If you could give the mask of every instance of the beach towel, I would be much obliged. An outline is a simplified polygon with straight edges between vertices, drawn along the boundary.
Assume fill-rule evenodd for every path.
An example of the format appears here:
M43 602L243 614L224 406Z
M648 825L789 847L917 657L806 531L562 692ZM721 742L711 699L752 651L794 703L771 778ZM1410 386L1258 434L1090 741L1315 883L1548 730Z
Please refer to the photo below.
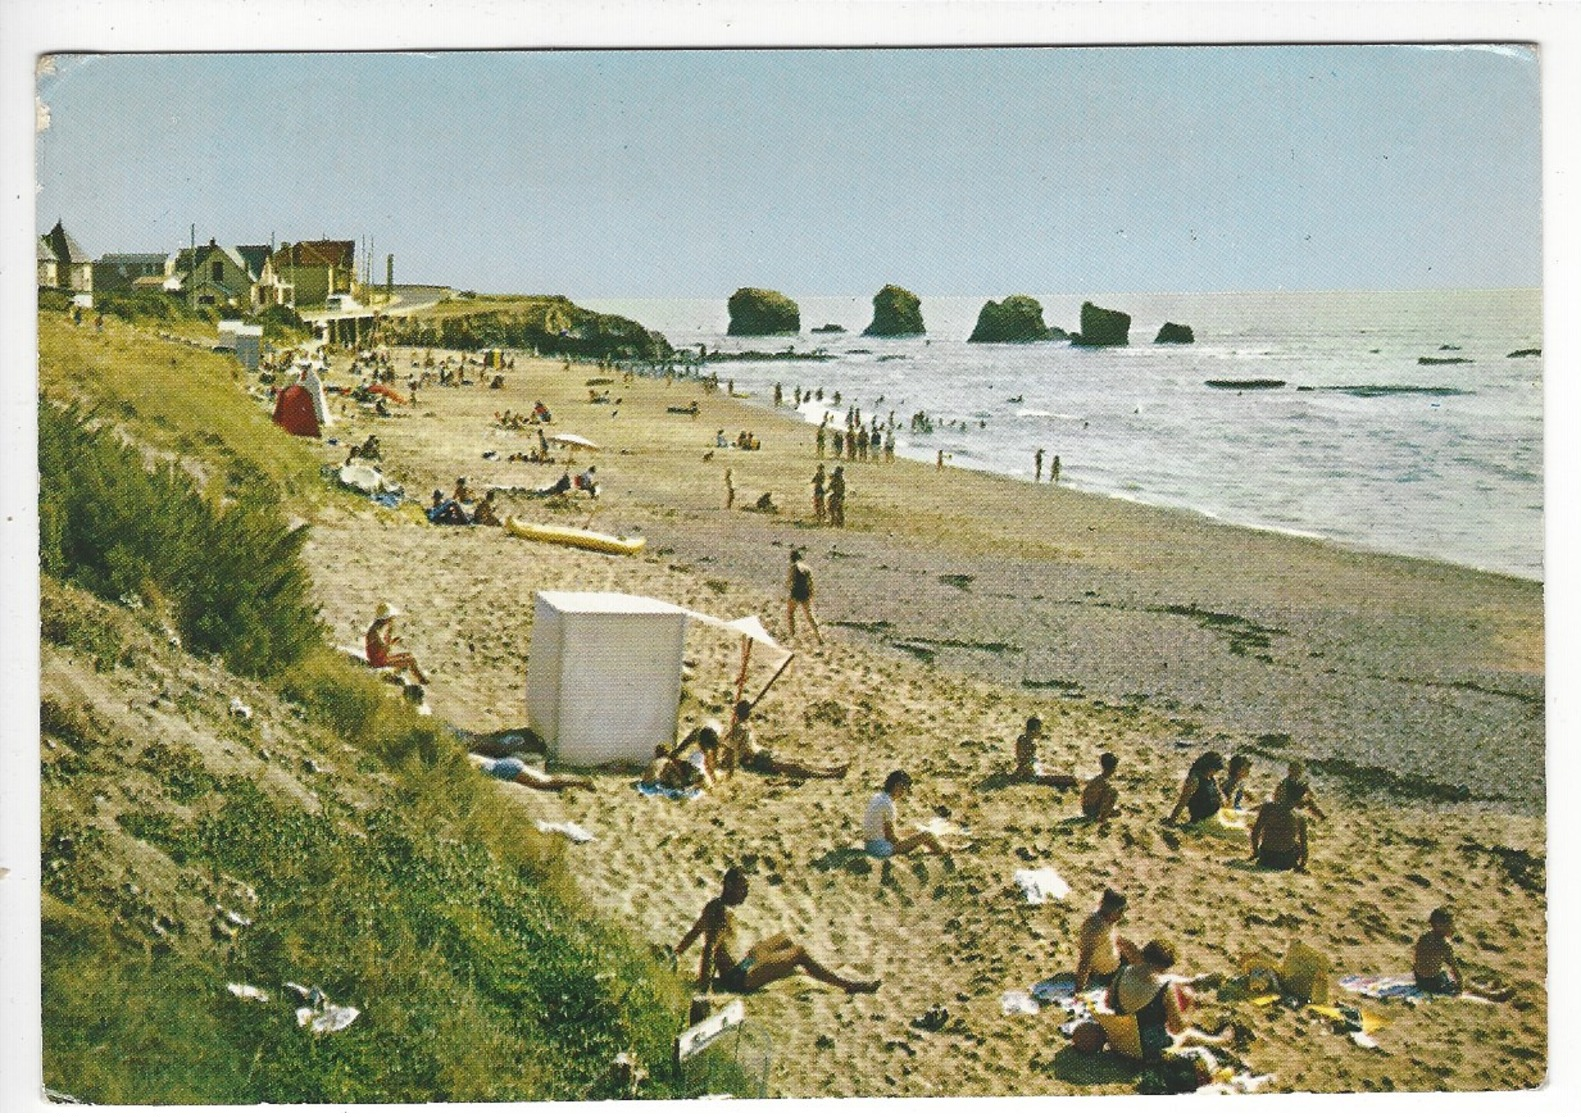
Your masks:
M592 834L574 822L564 821L553 822L542 820L536 820L536 826L539 831L545 833L555 832L563 834L572 841L579 844L596 840Z
M1035 870L1025 869L1017 870L1013 876L1014 885L1022 891L1029 905L1040 906L1049 899L1061 901L1070 893L1070 887L1053 868L1043 867Z
M1058 1003L1075 999L1076 990L1074 974L1059 974L1035 983L1031 988L1031 994L1039 1000L1046 1003Z
M1021 990L1010 990L1003 993L1001 997L1001 1007L1003 1015L1037 1015L1040 1011L1040 1005L1034 997Z
M1395 975L1347 975L1338 980L1339 987L1351 993L1377 1000L1401 1000L1410 1003L1420 1000L1442 997L1452 997L1487 1004L1493 1002L1486 998L1469 993L1449 994L1439 994L1423 990L1417 985L1413 974Z
M1201 835L1243 841L1247 840L1254 812L1224 806L1215 815L1196 823L1188 824L1187 829Z
M641 794L647 797L659 797L675 800L690 800L701 796L704 791L700 788L692 788L678 789L655 783L642 781L636 781L633 786Z

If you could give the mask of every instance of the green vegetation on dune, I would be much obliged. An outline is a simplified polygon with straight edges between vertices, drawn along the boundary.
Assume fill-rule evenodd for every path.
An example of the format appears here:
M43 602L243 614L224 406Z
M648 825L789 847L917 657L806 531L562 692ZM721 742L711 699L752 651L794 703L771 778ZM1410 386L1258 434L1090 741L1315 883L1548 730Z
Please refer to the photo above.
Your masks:
M249 403L212 357L115 324L101 334L41 314L40 491L43 663L41 737L44 1083L69 1097L100 1103L336 1103L676 1096L699 1090L670 1065L669 1052L687 999L680 979L626 933L586 912L559 853L509 794L471 769L457 735L412 710L397 691L325 647L299 554L307 529L286 527L290 501L303 501L312 458ZM287 982L312 987L362 1013L346 1030L319 1035L298 1025ZM186 407L160 400L153 380L190 385ZM255 710L233 718L226 698L242 693ZM648 1071L639 1087L622 1068L622 1053ZM231 983L266 991L267 1002L232 995Z
M674 350L663 336L621 316L600 314L578 306L563 296L472 296L446 300L410 315L388 317L381 326L384 340L390 344L474 350L493 347L531 349L545 355L603 358L660 360L672 357Z

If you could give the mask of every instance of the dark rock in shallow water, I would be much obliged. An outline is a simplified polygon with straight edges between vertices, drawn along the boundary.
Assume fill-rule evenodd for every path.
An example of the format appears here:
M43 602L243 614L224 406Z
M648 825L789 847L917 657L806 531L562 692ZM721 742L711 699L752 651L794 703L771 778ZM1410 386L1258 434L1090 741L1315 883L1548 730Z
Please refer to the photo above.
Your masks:
M1286 381L1277 379L1253 378L1254 379L1211 379L1204 382L1207 386L1219 389L1230 390L1256 390L1281 388L1286 385Z
M968 342L1024 342L1048 340L1066 336L1062 330L1048 328L1044 323L1041 303L1026 295L1011 295L1001 302L986 302Z
M1160 329L1155 339L1155 344L1194 344L1194 332L1190 326L1167 321Z
M814 328L809 332L816 333L842 333L846 332L845 328L837 324L830 323Z
M883 287L873 298L873 318L871 323L864 331L864 335L886 337L916 336L925 333L919 297L904 288L891 284Z
M1083 302L1080 314L1080 332L1070 338L1074 344L1084 346L1119 346L1128 345L1128 334L1131 318L1127 313L1099 307L1089 302Z
M1456 357L1439 357L1419 356L1418 365L1452 365L1473 363L1472 358Z
M1510 358L1533 357L1539 357L1543 354L1541 348L1528 348L1516 350L1506 355Z
M800 329L799 308L795 302L779 292L754 288L740 288L728 300L730 319L727 334L734 336L758 336L793 333L798 333Z

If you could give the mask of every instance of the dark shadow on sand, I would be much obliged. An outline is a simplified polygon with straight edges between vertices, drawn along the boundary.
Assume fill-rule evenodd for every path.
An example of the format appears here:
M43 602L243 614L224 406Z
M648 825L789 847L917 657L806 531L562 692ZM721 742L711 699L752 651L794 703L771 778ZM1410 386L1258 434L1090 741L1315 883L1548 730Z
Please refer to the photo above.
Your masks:
M856 847L841 847L827 852L812 861L811 867L823 872L839 869L858 875L868 875L872 870L871 861L864 850Z
M1045 1066L1060 1080L1079 1085L1103 1085L1132 1082L1140 1076L1140 1065L1127 1057L1111 1051L1104 1051L1094 1055L1084 1055L1072 1046L1065 1046Z

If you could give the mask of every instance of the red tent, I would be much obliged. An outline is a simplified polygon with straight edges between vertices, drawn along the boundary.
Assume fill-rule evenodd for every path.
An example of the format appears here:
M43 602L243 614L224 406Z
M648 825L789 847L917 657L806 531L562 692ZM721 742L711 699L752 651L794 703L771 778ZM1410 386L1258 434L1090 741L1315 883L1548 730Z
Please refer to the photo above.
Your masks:
M294 435L316 438L320 437L320 428L316 415L312 395L301 384L291 384L278 394L272 420Z

